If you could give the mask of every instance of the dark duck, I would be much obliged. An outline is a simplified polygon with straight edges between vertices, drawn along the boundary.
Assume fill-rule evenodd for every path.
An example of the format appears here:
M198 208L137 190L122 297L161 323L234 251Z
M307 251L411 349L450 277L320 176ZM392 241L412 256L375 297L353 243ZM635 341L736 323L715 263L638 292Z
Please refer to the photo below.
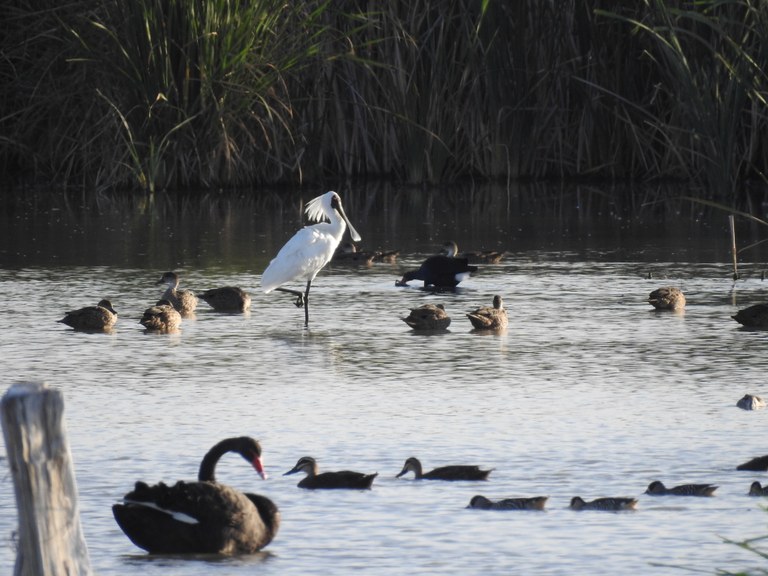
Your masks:
M449 255L441 254L429 257L423 261L419 268L415 270L406 271L400 280L396 281L396 286L406 286L410 280L422 280L424 288L445 289L453 289L462 281L478 270L478 266L470 265L468 259Z
M244 493L216 481L214 472L218 460L228 452L238 453L251 464L262 477L266 478L261 459L261 445L251 437L237 437L223 440L214 446L204 457L200 465L197 482L180 481L171 486L161 483L151 486L143 482L137 482L133 491L126 494L122 503L113 505L113 514L119 526L134 544L152 554L218 554L229 555L255 553L269 544L278 530L280 519L278 508L270 499L260 495Z
M298 483L297 487L308 489L370 489L374 480L378 473L366 474L360 472L345 470L319 473L318 465L315 459L308 456L299 459L294 467L283 475L290 475L302 471L307 475Z

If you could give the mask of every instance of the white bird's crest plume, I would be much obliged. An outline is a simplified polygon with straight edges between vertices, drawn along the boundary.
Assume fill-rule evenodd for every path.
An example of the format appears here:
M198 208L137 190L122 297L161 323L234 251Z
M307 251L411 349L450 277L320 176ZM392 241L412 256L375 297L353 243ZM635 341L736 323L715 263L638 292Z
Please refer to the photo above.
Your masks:
M308 202L305 208L305 213L309 222L317 222L327 220L324 208L322 202L324 198L323 196L318 196Z

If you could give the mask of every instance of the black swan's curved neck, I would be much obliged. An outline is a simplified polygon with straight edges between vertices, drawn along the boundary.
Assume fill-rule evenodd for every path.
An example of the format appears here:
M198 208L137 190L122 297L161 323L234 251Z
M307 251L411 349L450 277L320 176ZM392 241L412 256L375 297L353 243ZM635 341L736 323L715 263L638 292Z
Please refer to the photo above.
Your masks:
M261 469L260 452L260 448L254 440L246 437L240 437L238 438L229 438L221 441L211 448L205 455L200 465L198 476L198 481L208 481L215 482L215 469L218 462L223 455L229 452L235 452L239 454L256 468L259 473L263 475L263 469Z

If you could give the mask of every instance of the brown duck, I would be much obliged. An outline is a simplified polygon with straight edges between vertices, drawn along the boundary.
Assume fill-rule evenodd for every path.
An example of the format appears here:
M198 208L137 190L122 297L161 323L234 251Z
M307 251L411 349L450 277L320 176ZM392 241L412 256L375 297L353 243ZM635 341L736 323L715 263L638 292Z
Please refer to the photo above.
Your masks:
M298 483L297 487L308 489L370 489L374 480L378 473L368 474L348 470L319 473L318 465L315 459L308 456L299 459L294 467L283 475L290 475L302 471L307 475Z
M228 286L226 287L216 288L207 290L199 295L199 299L201 299L218 312L242 313L250 309L251 303L251 298L249 294L239 287Z
M645 493L650 495L659 496L665 495L692 496L708 497L713 495L718 486L710 484L686 484L680 485L670 488L666 488L664 484L657 480L650 483Z
M493 297L493 307L484 306L479 308L469 313L467 315L475 330L502 330L506 329L508 322L507 312L504 308L501 296L497 295Z
M686 303L686 299L682 291L675 287L662 287L651 292L649 296L648 301L656 310L666 310L679 311L685 308Z
M178 331L180 325L182 320L180 313L166 300L160 300L156 305L146 309L143 314L139 322L143 325L148 332L172 333Z
M109 300L103 299L95 306L91 306L68 312L59 322L69 326L78 331L107 332L113 328L117 321L118 316Z
M406 461L400 473L397 474L397 478L401 477L411 471L413 472L416 480L435 480L458 481L466 480L471 481L487 480L489 474L491 473L492 469L484 470L475 465L450 465L436 468L424 474L421 462L416 457L409 457Z
M480 495L476 495L471 499L467 508L489 510L544 510L548 496L529 497L519 498L509 498L496 501L492 501L484 496Z
M156 285L165 284L167 287L161 299L166 300L183 316L191 315L195 310L198 303L198 299L192 291L178 288L179 284L179 278L177 274L169 271L164 273Z
M439 330L446 330L452 321L445 309L443 304L425 304L419 307L411 309L408 316L401 319L411 328L418 331Z

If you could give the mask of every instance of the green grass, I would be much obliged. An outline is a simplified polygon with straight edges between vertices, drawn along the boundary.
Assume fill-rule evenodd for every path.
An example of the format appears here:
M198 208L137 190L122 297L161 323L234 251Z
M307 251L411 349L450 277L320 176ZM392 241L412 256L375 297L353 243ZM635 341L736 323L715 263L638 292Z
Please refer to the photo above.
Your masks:
M587 0L564 5L536 0L396 0L380 3L357 0L285 2L274 0L144 0L100 3L17 0L0 6L0 168L8 179L96 190L120 188L142 190L235 187L321 182L327 179L382 179L420 185L468 180L569 179L644 181L675 179L697 185L703 198L724 200L740 198L745 180L763 181L767 169L768 15L762 0L663 1L659 0Z

